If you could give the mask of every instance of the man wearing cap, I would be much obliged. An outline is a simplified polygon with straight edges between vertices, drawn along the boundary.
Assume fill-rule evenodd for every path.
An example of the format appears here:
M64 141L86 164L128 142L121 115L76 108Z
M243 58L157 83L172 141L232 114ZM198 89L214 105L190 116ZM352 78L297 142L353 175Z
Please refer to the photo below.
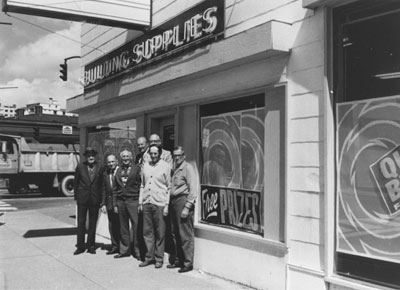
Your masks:
M184 147L180 146L175 147L173 152L174 166L170 198L170 204L171 227L173 235L172 235L176 249L178 260L173 264L168 265L167 268L173 268L180 267L178 273L184 273L193 270L194 244L194 222L193 218L194 210L194 204L199 191L199 180L198 175L193 166L185 161Z
M96 254L95 239L96 226L100 204L102 199L101 192L102 180L100 167L96 161L97 151L90 147L87 147L84 154L86 161L77 165L75 172L74 189L74 197L77 203L77 241L75 255L83 253L86 249L85 244L86 220L88 213L89 217L87 241L87 253Z

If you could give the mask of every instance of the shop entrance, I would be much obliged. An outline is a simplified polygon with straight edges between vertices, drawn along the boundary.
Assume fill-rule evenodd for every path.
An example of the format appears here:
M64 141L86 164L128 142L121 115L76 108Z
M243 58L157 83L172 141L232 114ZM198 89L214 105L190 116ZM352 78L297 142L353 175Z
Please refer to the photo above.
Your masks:
M151 118L150 133L151 134L157 134L160 136L162 143L163 149L168 150L172 152L175 145L175 126L174 117L173 115L171 116L165 116L158 118Z

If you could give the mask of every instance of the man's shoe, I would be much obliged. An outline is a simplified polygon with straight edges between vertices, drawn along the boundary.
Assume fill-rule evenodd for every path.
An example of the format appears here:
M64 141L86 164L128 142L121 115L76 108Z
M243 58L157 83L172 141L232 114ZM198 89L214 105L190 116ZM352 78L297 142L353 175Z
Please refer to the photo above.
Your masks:
M96 249L92 247L91 247L86 251L91 254L96 254Z
M127 254L118 254L113 257L117 259L120 258L128 257L131 255Z
M119 250L118 252L118 249L112 249L108 251L107 250L106 255L118 254Z
M155 268L158 269L162 267L163 263L161 262L156 262L155 264Z
M188 272L193 270L193 266L185 266L178 270L179 273L183 273Z
M78 255L86 251L83 249L76 249L73 254L74 255Z
M154 263L154 262L150 260L146 260L139 264L139 267L144 267L149 266L149 265Z
M169 264L168 263L167 268L171 269L175 268L179 268L179 265L177 264Z

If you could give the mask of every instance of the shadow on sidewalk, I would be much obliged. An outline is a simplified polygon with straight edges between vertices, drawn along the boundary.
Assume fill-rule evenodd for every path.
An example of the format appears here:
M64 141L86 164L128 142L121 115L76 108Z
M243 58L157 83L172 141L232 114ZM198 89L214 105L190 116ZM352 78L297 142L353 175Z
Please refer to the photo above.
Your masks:
M75 227L72 228L70 227L66 228L42 229L29 230L22 236L25 238L33 238L44 237L57 236L61 236L76 235L77 233L77 228Z

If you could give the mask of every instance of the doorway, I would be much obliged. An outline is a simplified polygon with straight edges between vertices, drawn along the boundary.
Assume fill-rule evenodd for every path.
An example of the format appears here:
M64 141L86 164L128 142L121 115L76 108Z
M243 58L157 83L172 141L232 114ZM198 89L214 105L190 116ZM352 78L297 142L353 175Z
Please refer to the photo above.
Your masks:
M170 116L165 116L157 118L151 118L150 121L150 134L154 134L154 133L159 135L161 139L163 148L164 149L172 152L175 145L175 126L174 115L168 115Z

